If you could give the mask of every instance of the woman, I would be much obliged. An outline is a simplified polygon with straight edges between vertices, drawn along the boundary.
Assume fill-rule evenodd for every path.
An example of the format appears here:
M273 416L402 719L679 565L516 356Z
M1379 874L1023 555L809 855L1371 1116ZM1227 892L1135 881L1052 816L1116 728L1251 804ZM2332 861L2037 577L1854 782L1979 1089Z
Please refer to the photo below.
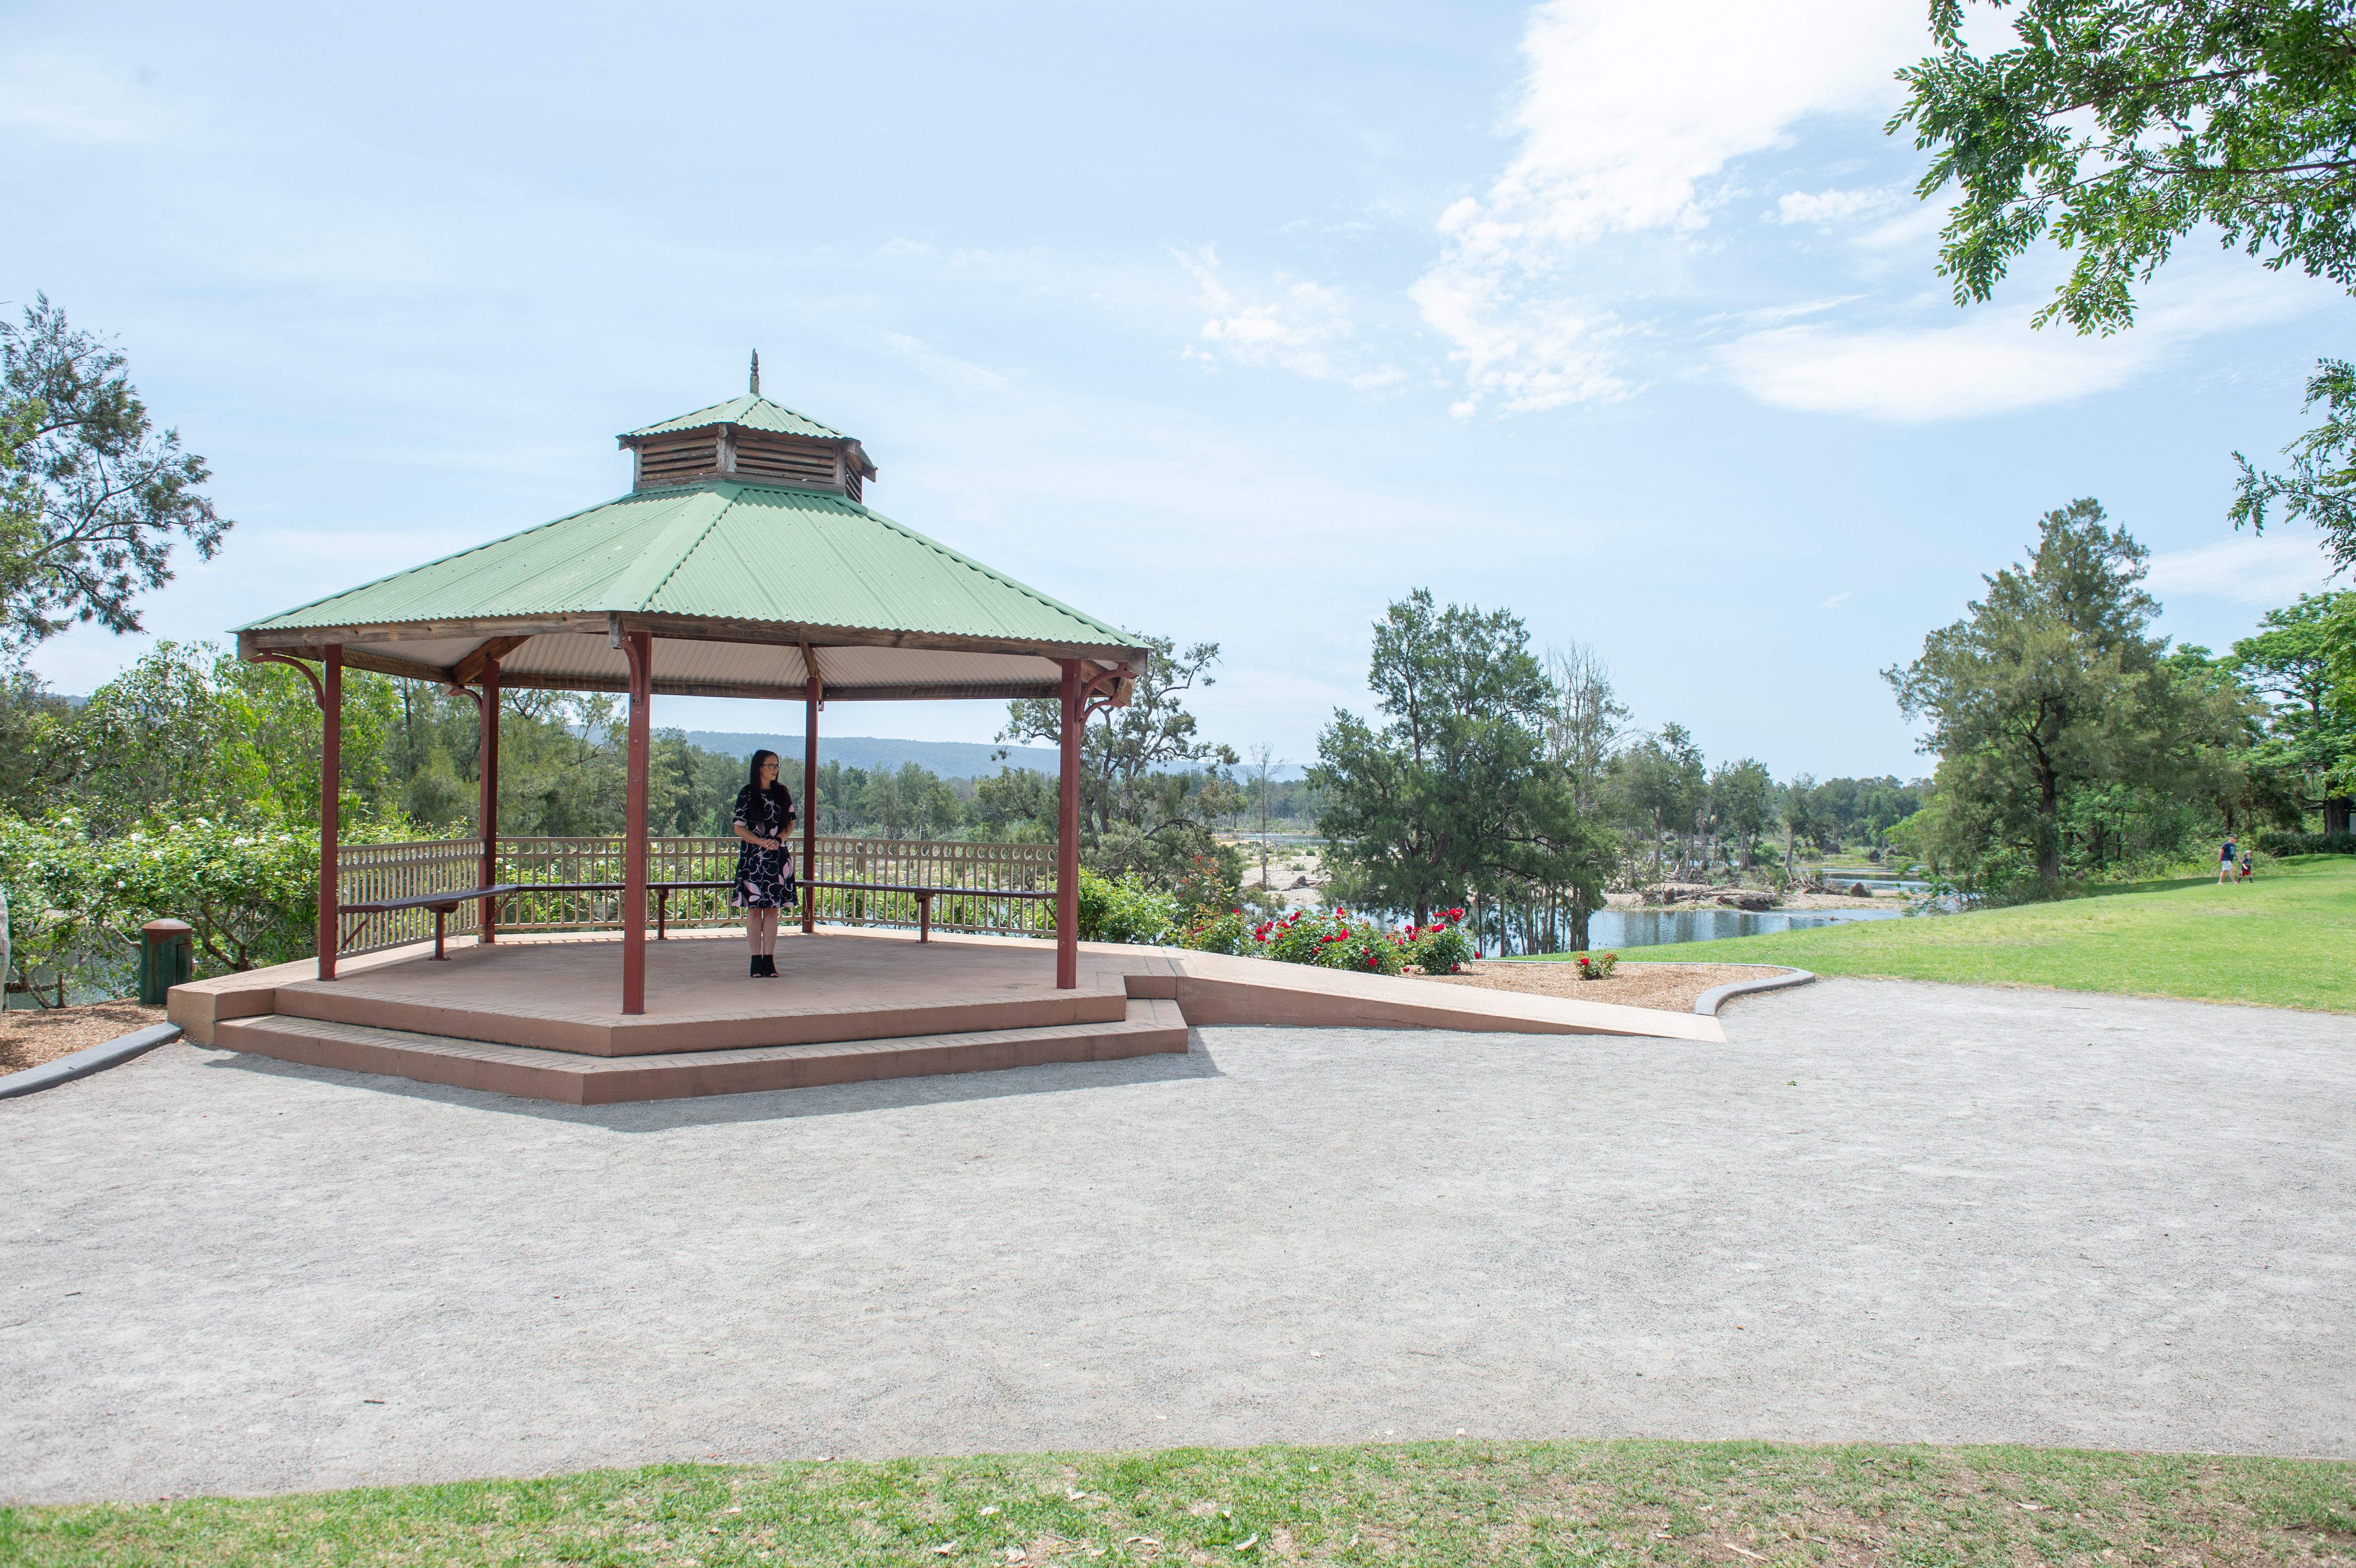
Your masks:
M797 892L793 865L784 841L796 818L792 796L778 782L778 754L764 749L752 755L749 782L735 799L733 833L741 842L731 905L746 911L746 933L751 952L750 977L776 977L774 957L780 909L796 903Z

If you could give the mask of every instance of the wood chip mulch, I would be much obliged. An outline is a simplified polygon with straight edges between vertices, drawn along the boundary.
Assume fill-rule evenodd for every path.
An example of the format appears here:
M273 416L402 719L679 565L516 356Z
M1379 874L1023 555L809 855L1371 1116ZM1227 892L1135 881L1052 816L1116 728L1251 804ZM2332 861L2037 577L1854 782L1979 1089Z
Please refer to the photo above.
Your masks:
M102 1044L145 1027L166 1021L166 1009L128 1001L111 1001L51 1009L11 1008L0 1013L0 1075L27 1070L90 1047Z
M1690 1012L1703 992L1719 986L1769 973L1749 965L1622 962L1611 979L1582 981L1574 961L1479 961L1468 966L1468 973L1453 976L1429 976L1438 983L1542 995L1665 1010Z

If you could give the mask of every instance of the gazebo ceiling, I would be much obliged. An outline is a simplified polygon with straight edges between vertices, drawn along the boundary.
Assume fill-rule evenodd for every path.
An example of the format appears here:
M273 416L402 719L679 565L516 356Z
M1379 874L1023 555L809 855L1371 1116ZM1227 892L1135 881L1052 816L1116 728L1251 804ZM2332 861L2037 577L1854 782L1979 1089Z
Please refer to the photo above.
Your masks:
M828 699L1055 697L1064 658L1123 671L1110 695L1122 701L1149 654L1131 637L869 509L842 488L789 484L738 473L646 484L622 498L239 628L240 651L316 657L340 643L347 665L401 676L467 684L496 656L505 687L620 691L628 686L619 634L651 633L656 693L799 699L813 662ZM770 415L739 400L632 434L703 428L693 422L717 413L799 420L845 455L837 478L873 473L855 442L756 398Z

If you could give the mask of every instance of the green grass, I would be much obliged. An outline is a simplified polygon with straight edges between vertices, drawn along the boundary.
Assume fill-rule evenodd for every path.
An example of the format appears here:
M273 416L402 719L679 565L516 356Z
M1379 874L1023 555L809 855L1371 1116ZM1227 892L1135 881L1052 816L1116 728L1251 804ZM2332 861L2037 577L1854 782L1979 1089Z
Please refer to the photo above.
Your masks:
M1203 1563L1832 1564L1868 1559L1918 1566L2356 1562L2356 1467L2348 1463L2005 1447L1803 1447L1751 1443L1454 1443L738 1467L671 1466L552 1477L262 1498L0 1510L0 1561L12 1564L634 1564Z
M1687 961L1787 964L1828 975L1889 976L1970 984L2010 984L2347 1012L2356 1005L2356 857L2310 856L2276 860L2248 885L2217 886L2213 877L2127 884L2052 902L1957 914L1846 924L1648 950L1642 955Z

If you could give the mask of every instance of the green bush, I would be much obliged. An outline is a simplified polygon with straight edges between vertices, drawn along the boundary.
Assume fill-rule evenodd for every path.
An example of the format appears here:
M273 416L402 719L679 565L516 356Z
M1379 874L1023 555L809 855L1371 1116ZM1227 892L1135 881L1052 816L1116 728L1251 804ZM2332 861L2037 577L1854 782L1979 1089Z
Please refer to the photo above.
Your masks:
M1229 955L1243 955L1254 952L1254 944L1246 916L1240 908L1223 910L1207 907L1195 910L1175 939L1177 945L1194 950Z
M2269 831L2256 836L2255 848L2267 854L2278 857L2310 854L2356 855L2356 833L2329 834Z
M1280 919L1264 922L1251 931L1253 939L1266 956L1280 961L1369 973L1398 975L1408 960L1405 938L1364 917L1354 919L1344 908L1320 912L1297 911Z
M1179 921L1179 909L1175 899L1151 887L1139 874L1130 873L1112 880L1082 867L1078 873L1078 936L1083 941L1151 944L1165 942ZM1047 905L1045 923L1052 930L1055 915L1053 904Z
M10 913L11 966L27 981L38 971L66 979L69 990L112 997L128 993L142 925L159 917L183 920L193 928L198 975L214 976L305 958L316 949L317 840L316 830L234 826L197 818L91 837L81 817L64 812L40 823L0 816L0 882ZM405 824L362 825L346 842L393 842L411 836Z
M1431 924L1419 928L1410 924L1403 933L1408 961L1430 976L1462 973L1464 965L1475 956L1472 943L1459 928L1465 912L1462 908L1436 912Z

